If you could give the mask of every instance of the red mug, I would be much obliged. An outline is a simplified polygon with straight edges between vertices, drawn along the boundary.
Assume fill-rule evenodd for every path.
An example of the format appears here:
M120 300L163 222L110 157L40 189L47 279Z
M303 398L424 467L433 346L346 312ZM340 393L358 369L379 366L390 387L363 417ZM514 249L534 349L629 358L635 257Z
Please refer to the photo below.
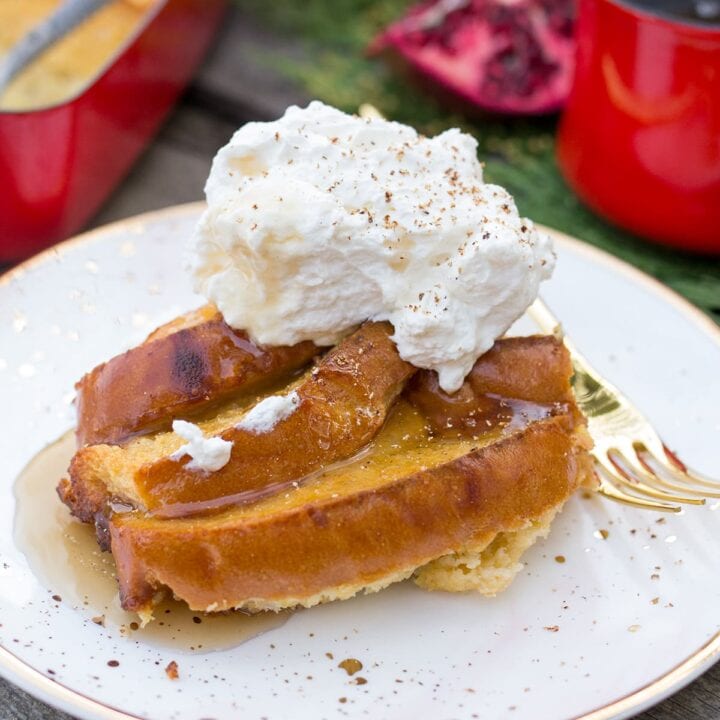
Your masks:
M577 65L573 88L559 127L558 161L565 178L585 203L609 220L648 239L689 251L720 253L720 19L713 23L701 24L614 0L580 0L577 28Z

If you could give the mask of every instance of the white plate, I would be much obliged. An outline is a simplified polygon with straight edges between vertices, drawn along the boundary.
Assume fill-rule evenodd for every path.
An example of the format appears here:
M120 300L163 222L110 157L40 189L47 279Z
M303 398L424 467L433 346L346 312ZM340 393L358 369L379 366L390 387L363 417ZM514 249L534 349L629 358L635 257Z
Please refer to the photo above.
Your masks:
M101 628L90 620L92 609L57 602L34 574L13 539L14 480L30 458L72 426L72 384L88 368L139 341L152 327L199 303L180 267L182 245L201 209L192 204L111 225L48 251L0 280L0 386L3 460L0 470L0 672L11 681L49 703L83 718L225 719L242 717L297 720L339 717L406 718L531 718L535 720L625 717L661 699L708 667L720 653L720 504L716 501L671 517L634 510L599 499L574 499L556 522L550 537L527 554L527 566L508 591L491 601L475 595L430 594L405 582L380 593L297 613L285 625L231 649L212 652L158 646L138 631L121 636L116 627ZM720 332L709 320L663 287L615 259L556 233L559 262L555 276L543 293L583 351L651 416L671 447L708 474L720 470ZM336 663L350 657L361 660L366 684L358 686ZM58 508L49 477L47 501L37 508L37 524ZM179 664L181 679L170 682L163 669L171 658Z

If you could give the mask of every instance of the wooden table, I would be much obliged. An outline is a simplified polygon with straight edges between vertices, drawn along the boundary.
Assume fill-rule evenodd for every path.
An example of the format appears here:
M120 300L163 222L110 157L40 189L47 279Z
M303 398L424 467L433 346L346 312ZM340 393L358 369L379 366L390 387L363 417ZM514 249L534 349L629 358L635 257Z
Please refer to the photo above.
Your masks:
M143 157L94 220L92 227L149 210L200 199L212 158L219 147L225 144L234 130L248 120L271 118L281 114L289 104L307 102L307 98L303 90L279 74L269 71L266 65L257 62L257 57L274 50L286 57L301 56L304 51L301 45L267 32L251 17L235 11L230 14L214 49L183 99ZM638 717L642 720L720 720L720 663L684 690ZM49 707L0 679L0 720L66 720L68 716Z

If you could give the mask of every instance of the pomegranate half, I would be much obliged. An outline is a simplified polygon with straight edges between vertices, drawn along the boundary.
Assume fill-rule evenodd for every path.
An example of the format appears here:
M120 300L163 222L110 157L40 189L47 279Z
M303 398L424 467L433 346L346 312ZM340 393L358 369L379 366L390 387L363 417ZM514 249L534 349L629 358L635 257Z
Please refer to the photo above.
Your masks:
M411 68L449 92L483 111L517 115L550 113L560 109L567 98L572 80L575 47L573 35L575 0L429 0L410 9L404 17L391 25L373 41L369 49L371 54L387 51L400 56Z

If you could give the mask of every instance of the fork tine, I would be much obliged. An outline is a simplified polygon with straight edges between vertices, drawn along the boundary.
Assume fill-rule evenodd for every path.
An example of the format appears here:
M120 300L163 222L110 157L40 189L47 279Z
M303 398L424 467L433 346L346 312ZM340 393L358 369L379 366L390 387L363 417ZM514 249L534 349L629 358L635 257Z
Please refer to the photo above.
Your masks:
M688 474L681 472L673 465L659 457L648 449L643 443L636 443L634 449L639 461L645 470L656 478L656 482L664 488L682 493L686 492L714 498L720 497L720 486L715 490L710 490L706 487L693 487L687 483L693 478ZM658 466L673 479L679 481L679 483L670 481L657 472L655 468L646 461L645 455L653 459Z
M658 502L626 493L617 487L603 474L598 473L599 479L599 483L596 492L611 500L637 508L651 510L677 513L681 511L680 506L667 504ZM618 480L618 474L612 473L612 480Z
M671 502L676 502L695 505L705 505L705 499L668 493L650 485L646 481L654 482L654 477L649 475L636 464L631 462L618 450L614 450L633 472L629 472L609 454L605 460L601 457L597 458L606 471L617 477L617 483L624 487L628 487L637 492L662 501Z
M619 493L625 496L620 500L635 504L631 499L637 494L667 502L705 505L705 497L717 497L720 490L720 482L688 468L675 454L662 444L651 424L624 394L594 369L578 351L568 338L564 337L566 347L570 351L574 373L573 384L578 405L588 419L588 429L595 440L596 447L593 453L597 466L605 474L605 495L610 497ZM528 310L528 314L544 332L562 336L562 329L558 320L539 296ZM649 452L645 457L636 449L640 443ZM654 460L653 465L647 461L651 455Z
M670 462L677 470L697 484L707 487L720 489L720 481L709 477L702 473L691 469L680 460L675 453L668 448L664 443L660 443L664 454Z
M714 480L700 473L691 471L660 439L654 432L647 432L643 438L632 443L633 449L646 470L659 477L655 472L643 459L639 450L643 450L651 456L663 470L667 471L673 478L683 483L683 487L677 489L705 494L710 497L717 497L713 492L708 493L705 489L687 487L688 482L720 492L720 481Z

